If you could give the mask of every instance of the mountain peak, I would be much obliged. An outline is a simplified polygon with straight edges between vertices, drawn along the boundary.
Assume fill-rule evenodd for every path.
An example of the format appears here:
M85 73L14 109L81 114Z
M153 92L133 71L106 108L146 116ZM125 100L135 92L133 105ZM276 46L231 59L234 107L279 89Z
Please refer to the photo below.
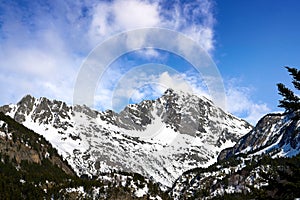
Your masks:
M174 90L172 88L168 88L164 93L164 95L169 95L174 93Z
M18 103L18 105L27 104L33 102L35 99L36 98L32 96L28 94L24 96Z
M147 177L152 177L167 187L184 171L194 167L207 166L216 161L217 153L227 147L232 146L239 137L247 133L251 127L248 123L225 112L204 98L184 92L168 89L161 97L155 100L145 100L138 104L132 104L119 113L115 113L111 111L97 112L85 106L77 106L71 107L60 101L50 100L43 98L35 99L30 96L25 97L16 105L4 106L0 109L12 118L46 137L68 161L74 168L78 175L87 174L91 176L96 175L100 172L107 172L111 170L138 172ZM167 167L163 163L171 163Z

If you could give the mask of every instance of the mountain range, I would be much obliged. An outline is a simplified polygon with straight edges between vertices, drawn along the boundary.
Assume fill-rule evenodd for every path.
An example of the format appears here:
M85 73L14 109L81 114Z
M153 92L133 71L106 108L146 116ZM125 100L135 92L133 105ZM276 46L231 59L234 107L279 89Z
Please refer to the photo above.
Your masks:
M145 100L137 104L127 105L119 114L110 110L102 112L94 110L84 105L77 105L71 106L61 101L33 97L29 95L25 96L16 104L5 105L0 107L0 111L44 138L58 153L67 164L74 175L83 179L109 180L110 184L116 183L116 179L121 180L118 186L123 186L137 174L144 182L143 187L136 187L141 183L137 182L130 184L132 192L125 197L143 198L146 196L156 198L186 199L217 198L229 194L250 194L271 183L256 174L269 172L272 168L260 163L267 156L275 159L297 157L300 151L299 134L299 112L280 114L269 114L262 118L254 128L245 121L224 111L207 98L169 89L159 98L154 100ZM153 191L160 191L156 197ZM247 170L243 175L238 173ZM107 174L113 174L111 179ZM291 167L292 173L295 168Z

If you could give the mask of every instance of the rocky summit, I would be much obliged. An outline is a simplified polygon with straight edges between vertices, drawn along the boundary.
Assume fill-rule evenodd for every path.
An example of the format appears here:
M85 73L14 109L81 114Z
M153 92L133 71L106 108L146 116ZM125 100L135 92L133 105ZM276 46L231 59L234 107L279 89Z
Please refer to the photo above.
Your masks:
M79 176L101 176L103 172L120 171L133 172L141 174L150 179L161 184L162 189L171 187L173 182L185 171L198 167L206 167L216 162L219 153L226 148L234 146L238 140L252 129L251 125L245 121L237 118L219 108L206 98L183 92L168 89L161 97L155 100L146 100L139 103L126 106L119 114L110 110L103 112L97 111L83 105L70 106L63 102L44 98L37 98L27 95L16 104L7 105L0 107L0 111L43 136L48 140L68 162Z

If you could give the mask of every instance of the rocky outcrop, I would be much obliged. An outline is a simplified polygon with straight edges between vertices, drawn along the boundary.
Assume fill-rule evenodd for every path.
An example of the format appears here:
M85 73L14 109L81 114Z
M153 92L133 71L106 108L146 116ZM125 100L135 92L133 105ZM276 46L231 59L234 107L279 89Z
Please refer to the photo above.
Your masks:
M295 112L282 114L269 114L263 117L257 124L253 130L244 136L231 148L226 149L221 152L218 157L218 160L223 160L239 154L265 154L267 153L271 155L285 156L289 157L298 154L300 151L300 112L299 111Z
M42 160L47 159L59 167L67 174L71 175L75 175L75 174L71 167L65 162L62 159L53 148L50 143L45 140L42 136L37 134L23 126L24 125L19 124L9 117L0 112L0 154L3 155L8 156L10 160L15 160L15 162L19 164L24 161L31 163L41 164Z

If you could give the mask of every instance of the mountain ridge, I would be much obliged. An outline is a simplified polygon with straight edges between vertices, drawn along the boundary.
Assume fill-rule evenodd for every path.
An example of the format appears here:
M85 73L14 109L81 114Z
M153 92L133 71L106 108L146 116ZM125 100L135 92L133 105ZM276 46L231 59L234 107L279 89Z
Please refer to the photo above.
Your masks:
M205 99L199 99L195 96L187 94L178 94L171 91L156 100L147 100L140 103L128 105L120 114L112 111L101 112L93 110L86 106L69 106L63 102L44 98L37 99L26 95L19 103L0 107L0 111L3 111L21 121L28 126L44 132L44 136L52 142L74 169L77 175L83 177L97 177L98 184L119 184L115 189L106 191L104 195L114 197L114 191L123 191L120 195L127 198L143 198L147 195L154 198L158 186L166 192L160 191L157 198L170 199L185 199L189 198L200 199L207 198L211 199L234 198L238 199L251 198L283 198L292 199L298 197L299 178L300 126L300 111L285 113L271 113L263 117L252 130L245 134L230 132L230 130L240 130L238 126L225 129L223 125L232 117L212 106L210 101ZM62 195L66 195L73 191L78 191L81 196L97 194L97 190L92 189L92 193L73 188L61 190ZM144 176L132 174L126 172L135 170ZM209 150L215 157L204 157ZM128 184L133 178L134 182L127 190ZM228 140L232 147L225 148L224 144L228 145ZM232 123L242 123L236 118ZM129 196L126 190L134 192ZM186 105L190 105L194 109L190 109ZM246 132L247 123L243 128ZM187 133L185 127L190 127ZM216 149L221 149L219 154ZM211 122L211 116L215 121ZM200 153L203 157L197 157ZM195 119L198 114L199 118Z
M202 199L206 198L211 199L270 199L292 199L299 198L300 176L299 170L300 146L300 119L299 110L291 112L268 114L261 118L253 130L241 137L233 147L225 149L218 155L218 162L206 168L197 168L187 171L175 181L169 195L176 199L189 198Z
M251 128L250 124L222 111L209 100L186 93L178 93L173 90L169 90L156 100L144 101L138 104L129 105L119 113L111 111L101 112L93 110L85 106L68 106L65 102L43 98L37 99L27 95L15 105L0 106L0 110L26 126L32 128L39 133L43 132L44 136L57 148L59 152L72 166L78 175L86 174L92 177L98 173L112 170L133 171L154 179L164 185L168 186L183 172L196 166L207 166L216 161L218 152L236 142L240 136L247 133Z
M300 126L299 121L300 115L300 111L294 111L296 112L284 113L276 113L268 114L261 118L258 122L254 129L242 137L232 148L225 149L218 155L218 160L222 160L240 154L261 154L266 153L271 155L274 157L279 156L290 157L299 154L300 150Z

